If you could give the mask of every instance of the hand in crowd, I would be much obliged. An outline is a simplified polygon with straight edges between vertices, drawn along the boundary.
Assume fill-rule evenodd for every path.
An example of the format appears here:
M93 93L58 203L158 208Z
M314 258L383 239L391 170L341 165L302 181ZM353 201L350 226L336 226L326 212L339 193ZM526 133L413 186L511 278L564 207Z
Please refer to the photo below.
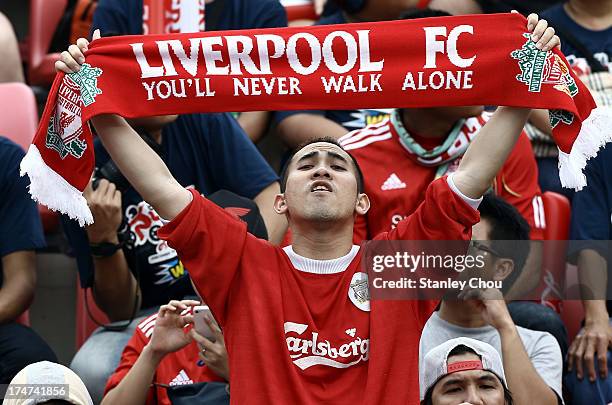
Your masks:
M213 332L216 340L214 342L199 334L195 329L191 329L189 334L198 344L200 348L199 357L214 373L228 381L229 381L229 368L228 357L222 332L217 323L207 315L205 315L205 321Z
M199 304L199 302L194 300L181 300L183 301L172 300L167 304L160 307L151 339L148 345L152 352L161 357L173 352L177 351L188 345L192 339L190 334L186 333L185 327L193 323L193 315L190 313L184 313L188 308Z
M531 39L535 42L537 48L544 51L548 51L556 47L560 48L561 42L559 37L555 33L554 28L548 26L548 21L539 18L538 14L532 13L527 18L527 29L530 34L531 32Z
M489 289L471 289L462 291L458 296L460 299L469 300L474 300L477 306L481 311L482 316L485 321L496 329L499 330L515 325L511 317L502 293L499 289Z
M73 73L79 71L80 67L85 61L84 53L88 50L89 42L86 38L79 38L76 43L77 44L70 45L67 51L63 51L60 55L60 60L55 62L55 67L56 71L61 71L67 73ZM100 30L96 29L92 36L92 41L101 38Z
M118 243L117 236L117 232L122 220L122 205L121 192L117 190L114 184L105 179L101 179L98 184L96 189L93 188L93 181L90 181L83 194L90 208L94 218L94 224L87 226L87 232L90 243L96 243L107 242Z
M585 367L590 381L595 382L598 370L601 378L607 378L608 373L607 356L608 347L612 347L612 327L609 323L609 318L599 320L587 323L583 329L576 337L569 348L568 355L568 370L573 371L575 367L578 379L582 379L585 374ZM595 358L598 362L599 370L595 368Z

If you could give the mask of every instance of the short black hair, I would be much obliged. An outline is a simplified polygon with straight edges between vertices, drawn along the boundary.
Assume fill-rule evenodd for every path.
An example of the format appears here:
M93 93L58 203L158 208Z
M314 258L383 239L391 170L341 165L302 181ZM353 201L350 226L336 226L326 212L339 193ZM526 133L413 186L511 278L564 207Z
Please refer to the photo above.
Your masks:
M478 208L481 218L490 222L490 227L488 236L493 250L499 253L500 257L512 259L514 263L514 270L504 281L504 292L506 292L514 283L521 273L529 254L530 246L529 242L530 238L530 226L517 209L502 198L491 193L487 193Z
M295 155L301 150L307 146L314 143L328 143L337 146L343 150L345 150L336 139L329 137L320 137L300 144L288 158L282 168L280 178L280 189L281 193L285 193L289 167ZM363 193L364 185L363 174L359 165L354 157L349 152L345 151L349 156L355 171L357 183L357 193Z
M458 356L463 354L470 353L475 355L481 358L473 349L465 345L461 344L453 348L449 353L447 358L454 356ZM426 393L423 400L420 405L433 405L433 391L439 380L429 388ZM511 393L502 382L502 385L504 392L505 405L513 405L513 401ZM496 377L500 378L499 376Z
M432 9L428 8L422 9L413 9L402 12L399 17L400 20L408 20L424 18L441 17L447 17L453 15L445 11Z

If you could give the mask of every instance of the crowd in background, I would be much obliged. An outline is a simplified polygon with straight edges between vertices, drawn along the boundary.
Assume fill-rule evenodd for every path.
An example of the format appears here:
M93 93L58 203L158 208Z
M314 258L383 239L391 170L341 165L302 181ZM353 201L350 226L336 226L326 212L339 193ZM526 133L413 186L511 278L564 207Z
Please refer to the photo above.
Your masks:
M96 222L84 228L65 216L61 218L61 232L68 242L68 254L76 260L82 288L90 289L94 301L111 323L97 329L78 350L67 370L48 364L59 362L51 346L19 319L33 301L36 278L36 253L47 244L37 205L29 198L27 178L17 174L24 151L5 133L0 140L0 384L23 381L30 366L81 379L87 389L75 383L68 403L141 404L170 404L188 400L228 404L231 382L223 331L209 315L205 321L213 334L207 337L194 330L185 335L181 315L201 300L178 253L156 234L165 222L118 170L99 138L95 140L96 171L84 194ZM546 110L534 110L518 141L478 208L481 221L473 229L474 248L492 255L491 272L504 268L510 288L468 302L442 301L424 324L418 351L421 402L427 404L458 404L453 397L472 404L522 404L531 399L536 404L607 404L612 402L612 331L608 301L591 297L604 297L607 286L584 298L584 323L577 336L569 336L559 312L541 303L520 300L521 292L536 290L542 281L543 244L547 229L542 193L560 193L571 202L570 239L580 242L571 244L566 259L577 266L580 280L603 279L609 284L607 243L612 237L612 147L604 148L586 169L588 187L575 193L560 186L556 153ZM274 211L275 196L286 189L281 166L299 146L322 137L332 138L355 159L362 172L363 190L373 203L369 212L356 220L353 240L356 245L389 230L419 207L431 182L455 172L465 149L440 161L459 134L481 129L490 119L494 106L395 109L380 109L227 113L153 116L127 121L162 159L181 186L191 188L245 220L250 233L280 246L291 245L286 219ZM206 30L213 31L406 19L503 12L538 13L560 36L563 52L600 107L612 105L612 0L523 1L513 0L316 0L317 20L288 21L285 5L277 0L205 0ZM99 0L94 2L90 30L99 29L102 36L143 34L143 0ZM0 13L0 82L29 83L11 21ZM65 51L70 44L68 36L57 31L52 51ZM281 148L260 148L268 138L275 138ZM69 1L67 12L73 12L77 1ZM500 241L524 241L511 246Z

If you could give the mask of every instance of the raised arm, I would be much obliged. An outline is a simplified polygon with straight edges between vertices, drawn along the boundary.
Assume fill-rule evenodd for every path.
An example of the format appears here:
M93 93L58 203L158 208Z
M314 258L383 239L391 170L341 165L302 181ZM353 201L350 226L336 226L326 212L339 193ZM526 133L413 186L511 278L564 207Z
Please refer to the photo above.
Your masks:
M97 116L91 120L106 149L123 174L138 192L164 219L171 220L191 202L191 193L181 186L173 177L163 161L129 125L122 117L110 114ZM85 59L83 53L87 50L89 42L82 38L77 41L77 45L71 45L67 51L62 52L60 60L56 62L56 69L68 73L77 72ZM93 36L94 40L100 37L98 29Z
M531 111L530 109L507 107L499 107L491 119L480 131L475 140L471 143L462 160L457 171L453 176L454 183L462 193L471 198L479 198L487 191L494 177L504 163L519 137ZM549 51L560 44L560 40L554 33L554 29L550 28L545 20L540 20L536 14L531 14L528 18L527 29L532 35L532 40L537 41L537 47L542 50Z

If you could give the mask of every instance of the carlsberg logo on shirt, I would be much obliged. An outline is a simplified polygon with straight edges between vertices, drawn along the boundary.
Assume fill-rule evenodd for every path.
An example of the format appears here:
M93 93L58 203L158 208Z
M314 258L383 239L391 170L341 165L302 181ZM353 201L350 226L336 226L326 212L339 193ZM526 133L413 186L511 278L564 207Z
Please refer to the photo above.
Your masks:
M338 347L334 347L330 342L319 337L319 333L314 331L309 335L304 334L308 328L308 325L291 322L284 322L284 328L285 334L296 334L299 336L287 336L286 341L290 356L294 364L301 369L305 370L310 367L317 365L339 368L347 368L369 359L369 339L364 339L359 336L355 337L356 333L355 329L347 329L346 333L353 340Z

